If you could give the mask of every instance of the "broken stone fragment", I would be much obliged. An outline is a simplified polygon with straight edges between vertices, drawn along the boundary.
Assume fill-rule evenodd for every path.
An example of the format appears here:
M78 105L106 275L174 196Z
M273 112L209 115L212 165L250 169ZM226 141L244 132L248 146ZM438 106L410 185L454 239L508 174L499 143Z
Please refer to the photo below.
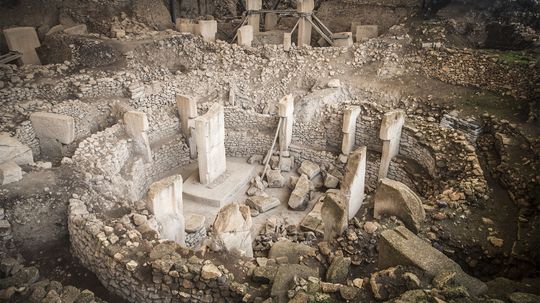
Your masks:
M10 161L13 161L19 165L33 164L34 163L31 149L17 140L16 138L10 136L8 133L2 132L0 135L0 164Z
M246 200L246 204L252 208L252 209L256 209L259 213L263 213L268 211L280 205L280 200L274 197L252 196L254 197L250 197Z
M138 263L136 261L132 260L130 260L130 261L126 263L126 269L132 272L134 272L138 266Z
M302 257L307 256L315 256L316 250L315 248L299 243L295 243L289 240L280 240L272 246L269 252L268 257L271 259L276 259L282 257L286 257L288 263L292 264L299 263Z
M311 276L315 277L319 276L319 272L318 268L312 268L304 265L292 264L288 264L284 265L280 265L275 276L271 291L271 295L274 299L274 302L283 303L288 301L287 295L288 291L294 284L293 282L295 278L298 279L306 279Z
M304 161L303 161L298 171L299 174L305 174L310 180L320 173L321 170L319 165L316 164L308 160Z
M302 174L298 180L296 184L295 188L291 194L288 203L289 207L294 210L304 210L307 206L309 198L309 194L311 187L311 183L308 178L307 174Z
M347 279L349 270L349 267L351 263L351 259L341 256L335 256L332 261L327 271L326 275L326 279L328 282L335 283L346 284Z
M325 187L331 189L337 188L337 187L339 184L341 178L343 177L341 173L340 173L336 170L334 170L330 172L327 172L325 177L324 184Z
M20 181L23 177L22 176L22 169L13 161L9 161L0 165L0 185L5 185L11 183Z
M201 276L204 280L208 280L217 278L222 276L222 272L213 264L212 263L208 263L203 266L201 270Z
M205 227L205 220L206 220L205 216L200 215L196 214L192 214L186 219L185 230L188 233L194 233L199 231Z
M347 227L348 223L348 218L347 209L344 200L344 198L340 191L336 190L328 190L324 199L321 211L321 215L324 227L324 237L326 241L331 240L340 235L344 232Z
M416 233L418 232L422 221L425 220L425 212L423 208L421 199L408 187L403 183L386 178L382 178L378 187L374 199L374 217L379 219L383 215L391 215L399 217L409 229Z
M285 183L285 179L281 173L280 170L269 170L266 174L266 178L268 183L268 187L271 188L279 188L283 187Z
M250 208L246 205L240 205L237 203L232 203L222 208L217 215L212 227L212 237L210 246L215 251L237 251L244 254L249 257L253 256L252 242L251 237L251 228L252 224Z

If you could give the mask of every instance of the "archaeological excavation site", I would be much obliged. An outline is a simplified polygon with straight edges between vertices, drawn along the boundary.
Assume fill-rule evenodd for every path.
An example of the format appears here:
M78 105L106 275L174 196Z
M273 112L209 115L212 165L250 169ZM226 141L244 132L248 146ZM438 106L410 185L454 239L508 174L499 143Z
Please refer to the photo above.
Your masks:
M336 303L340 302L447 303L540 303L540 1L529 0L0 0L0 302L33 303L178 303Z

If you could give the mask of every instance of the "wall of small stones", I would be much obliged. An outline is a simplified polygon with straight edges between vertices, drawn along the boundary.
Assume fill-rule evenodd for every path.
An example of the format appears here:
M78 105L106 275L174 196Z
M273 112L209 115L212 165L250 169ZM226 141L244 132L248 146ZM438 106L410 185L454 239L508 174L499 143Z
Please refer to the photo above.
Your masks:
M24 121L16 128L15 136L21 143L31 147L34 158L38 157L40 155L41 151L38 138L37 140L35 131L30 121Z

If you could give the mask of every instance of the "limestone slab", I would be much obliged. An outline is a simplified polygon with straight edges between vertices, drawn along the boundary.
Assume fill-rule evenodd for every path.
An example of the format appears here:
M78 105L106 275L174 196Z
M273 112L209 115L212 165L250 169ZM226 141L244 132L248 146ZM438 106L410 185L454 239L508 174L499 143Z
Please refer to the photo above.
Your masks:
M306 175L302 174L298 180L294 189L289 198L288 204L291 209L296 210L302 210L306 208L309 198L309 194L311 190L311 183Z
M252 257L253 253L251 237L251 230L252 224L250 208L246 205L240 205L236 203L231 204L227 205L220 210L212 226L212 235L211 248L215 251L223 251L223 250L231 252L236 250L244 253L248 257Z
M264 23L264 29L265 31L269 31L274 30L277 26L279 18L279 16L275 13L267 13L265 14Z
M405 227L401 226L391 230L386 230L382 232L379 242L379 258L378 267L382 269L400 265L410 265L415 266L423 270L432 277L445 272L457 273L453 278L460 284L466 287L472 296L477 296L483 293L487 290L486 284L479 280L466 274L458 264L420 238L415 235Z
M14 161L10 161L2 164L0 164L0 185L5 185L11 183L20 181L22 178L22 170L19 165L17 165Z
M254 33L258 33L259 32L260 20L260 16L257 12L256 14L252 14L248 16L248 25L251 25ZM262 8L262 0L247 0L246 3L246 8L248 11L255 10L261 10Z
M346 167L344 176L341 187L341 191L345 199L347 205L348 217L350 220L354 217L362 205L364 198L364 193L366 169L367 147L364 146L359 148L350 154Z
M207 185L212 183L226 171L226 162L225 147L224 143L225 137L224 109L222 105L216 103L210 108L206 114L195 119L195 135L198 155L199 173L199 181L203 184Z
M13 51L17 51L23 54L20 60L22 64L27 65L31 64L34 65L42 65L35 49L40 46L40 43L37 34L36 30L32 27L16 27L14 28L4 29L3 33L9 50Z
M0 135L0 164L5 163L3 162L13 161L19 165L32 164L34 163L33 158L32 150L27 146L23 144L15 138L10 136L8 133L2 132Z
M325 195L321 209L321 216L324 228L324 239L329 241L340 235L344 232L347 227L348 221L347 210L347 206L344 200L343 194L337 190L328 190Z
M217 28L217 21L215 20L199 20L198 25L198 33L202 36L204 41L209 42L215 42L216 38Z
M376 38L378 35L378 26L376 25L358 25L356 28L356 40L357 42L361 42L366 41L372 38Z
M238 35L237 37L238 41L238 45L245 46L251 46L252 44L254 32L253 27L250 25L246 25L241 27L238 29Z
M279 134L279 144L281 155L287 157L290 145L292 141L292 137L294 118L294 97L290 94L281 99L278 104L278 112L279 116L283 119L281 127Z
M280 204L280 200L274 197L252 196L253 197L249 197L246 201L246 204L250 206L251 208L255 209L260 212L258 213L263 213L268 211L279 206Z
M54 139L64 144L71 144L75 139L75 122L73 117L61 114L42 112L35 112L30 115L30 120L38 138L47 138Z

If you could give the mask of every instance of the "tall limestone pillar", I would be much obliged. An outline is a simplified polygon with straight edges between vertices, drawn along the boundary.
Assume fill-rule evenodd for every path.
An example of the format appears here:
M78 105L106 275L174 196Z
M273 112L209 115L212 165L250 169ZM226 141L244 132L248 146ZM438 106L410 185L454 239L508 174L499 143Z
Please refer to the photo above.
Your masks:
M342 153L339 158L342 163L346 163L349 155L352 151L354 147L355 141L356 129L356 125L357 119L361 111L361 108L357 106L351 107L345 109L343 116L343 123L342 130L343 134L342 149Z
M307 16L300 19L298 30L298 44L297 42L298 47L305 45L310 45L311 43L312 24L307 19L311 20L312 16ZM298 13L312 13L314 9L314 0L298 0L297 5L297 9Z
M197 107L197 101L194 97L183 95L176 95L176 101L177 107L179 114L181 126L181 130L186 138L188 145L190 149L190 155L192 159L197 158L197 153L196 144L194 136L195 131L194 127L194 119L198 116Z
M289 147L291 143L292 139L292 131L294 119L294 97L289 94L281 99L278 104L278 112L280 117L285 120L282 123L281 128L279 132L279 148L281 156L285 157L289 157Z
M251 25L253 28L253 33L257 33L259 32L260 22L260 14L256 13L258 14L252 14L248 16L248 25ZM246 7L248 11L253 10L261 10L262 8L262 0L247 0L246 5Z
M380 132L380 139L383 140L383 144L381 160L378 176L380 180L387 177L388 172L391 160L399 153L399 148L402 129L405 121L405 113L401 110L395 110L385 113L385 114L382 120Z

